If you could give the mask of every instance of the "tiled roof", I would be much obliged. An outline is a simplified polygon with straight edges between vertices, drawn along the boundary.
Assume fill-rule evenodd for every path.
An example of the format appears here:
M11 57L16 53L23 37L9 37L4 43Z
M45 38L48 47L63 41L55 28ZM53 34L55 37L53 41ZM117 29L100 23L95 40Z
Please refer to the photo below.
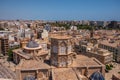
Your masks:
M21 70L30 70L43 69L49 69L49 65L46 64L41 62L42 61L39 61L34 59L32 60L21 60L20 65L19 63L18 68L21 68ZM32 62L32 66L31 64Z
M96 72L95 72L90 76L90 80L105 80L105 79L102 74L98 71Z
M0 78L6 79L16 79L16 76L14 72L7 68L2 64L0 62ZM0 80L1 80L2 79L0 79Z

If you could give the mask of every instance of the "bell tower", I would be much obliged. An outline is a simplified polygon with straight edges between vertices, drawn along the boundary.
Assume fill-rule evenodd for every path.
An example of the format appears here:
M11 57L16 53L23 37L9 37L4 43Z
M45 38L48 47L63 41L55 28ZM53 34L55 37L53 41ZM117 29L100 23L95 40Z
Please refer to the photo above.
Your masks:
M53 65L57 67L67 67L73 63L74 53L72 52L73 50L72 49L71 36L63 35L65 36L59 35L57 37L57 35L51 38L51 65Z

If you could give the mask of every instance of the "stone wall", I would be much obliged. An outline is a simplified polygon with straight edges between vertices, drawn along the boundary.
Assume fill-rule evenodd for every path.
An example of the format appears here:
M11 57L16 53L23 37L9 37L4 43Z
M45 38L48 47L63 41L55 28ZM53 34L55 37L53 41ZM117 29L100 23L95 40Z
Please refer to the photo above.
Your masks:
M32 77L39 80L49 80L49 75L50 77L49 72L48 70L41 69L43 70L20 70L18 69L16 73L20 76L18 77L19 79L17 80L23 80L28 77Z

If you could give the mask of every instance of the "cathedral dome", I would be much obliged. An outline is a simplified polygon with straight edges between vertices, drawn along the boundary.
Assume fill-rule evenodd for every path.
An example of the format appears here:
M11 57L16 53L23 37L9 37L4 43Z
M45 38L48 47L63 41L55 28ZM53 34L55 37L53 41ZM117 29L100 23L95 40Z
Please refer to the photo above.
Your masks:
M98 71L96 72L95 72L90 76L90 80L105 80L102 74Z
M28 42L26 46L26 47L31 48L35 48L39 47L39 44L36 42L32 40Z

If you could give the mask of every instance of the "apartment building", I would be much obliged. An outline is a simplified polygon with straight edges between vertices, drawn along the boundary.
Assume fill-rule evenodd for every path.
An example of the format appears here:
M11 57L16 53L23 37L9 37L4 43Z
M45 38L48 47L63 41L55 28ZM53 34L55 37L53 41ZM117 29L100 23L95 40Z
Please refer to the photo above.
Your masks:
M116 60L114 61L120 62L120 47L119 43L120 41L111 41L107 40L103 40L99 42L98 47L101 48L108 50L111 52L113 52L113 58Z
M93 44L91 43L86 42L88 41L84 41L82 42L81 43L79 47L80 51L80 53L81 53L89 57L94 57L100 61L101 63L106 64L107 64L113 61L113 53L109 51L104 49L98 48L98 45L93 46Z
M1 39L0 37L1 45L1 50L3 55L7 55L9 47L8 40L8 38L6 37L2 37Z

